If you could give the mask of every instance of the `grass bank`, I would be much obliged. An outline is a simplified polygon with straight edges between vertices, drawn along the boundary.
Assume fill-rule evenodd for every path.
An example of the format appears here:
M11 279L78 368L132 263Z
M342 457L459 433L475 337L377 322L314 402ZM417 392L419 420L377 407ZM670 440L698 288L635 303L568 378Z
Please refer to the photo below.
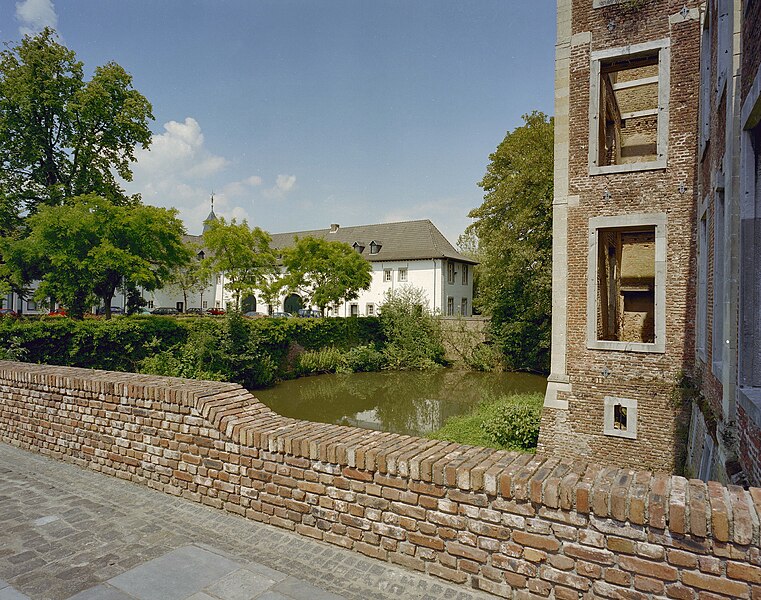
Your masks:
M481 402L473 412L448 419L442 428L428 435L432 438L471 445L527 452L535 452L537 444L543 397L541 393L528 393L490 397Z

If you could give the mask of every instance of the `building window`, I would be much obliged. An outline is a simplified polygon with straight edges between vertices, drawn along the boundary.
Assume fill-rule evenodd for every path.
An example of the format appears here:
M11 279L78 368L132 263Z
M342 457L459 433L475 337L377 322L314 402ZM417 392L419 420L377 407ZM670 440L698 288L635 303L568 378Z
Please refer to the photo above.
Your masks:
M350 316L353 317L358 317L359 315L359 311L358 304L354 303L353 303L351 304L350 305Z
M384 269L384 282L391 282L392 280L392 269Z
M208 307L208 301L203 301L202 304L202 308L205 309Z
M26 310L29 311L34 311L38 310L38 307L36 301L32 300L28 300L27 303Z
M464 264L466 265L462 265L462 285L467 285L469 276L468 272L469 270L468 265Z
M460 313L463 316L469 316L468 313L468 299L466 298L462 298L461 300Z
M154 308L154 302L153 300L149 300L148 302L147 300L147 308L152 309Z
M398 271L398 281L401 282L407 282L408 271L407 268L399 268Z
M451 261L447 263L447 278L448 284L455 284L455 277L456 273L455 268L455 263Z
M359 253L361 254L364 250L365 246L359 242L355 241L352 247Z
M667 155L669 80L669 40L663 40L614 49L603 50L592 53L590 84L589 170L591 175L605 173L665 168Z
M724 289L726 284L724 267L725 223L725 213L724 190L719 188L714 195L713 284L713 309L712 336L712 367L714 375L720 376L723 359L724 321L724 302L725 298Z
M369 316L374 316L375 312L375 309L374 304L370 303L369 302L366 306L366 315Z
M448 297L447 300L447 316L454 316L454 298L452 297Z
M609 436L620 437L631 439L637 439L637 401L633 399L610 397L605 397L604 402L604 434Z
M588 348L599 349L650 352L665 352L665 215L626 215L619 217L597 217L590 220L587 323L588 327Z
M698 225L697 268L697 318L696 345L699 356L705 361L706 357L707 317L708 279L708 211L704 210Z
M382 246L381 242L377 241L372 241L370 244L370 254L373 255L378 254Z

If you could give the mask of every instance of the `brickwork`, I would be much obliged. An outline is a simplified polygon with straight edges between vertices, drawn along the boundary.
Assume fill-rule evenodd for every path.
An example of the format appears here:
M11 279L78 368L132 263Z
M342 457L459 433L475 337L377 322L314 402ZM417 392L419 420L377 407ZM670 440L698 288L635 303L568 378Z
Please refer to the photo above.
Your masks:
M761 429L756 419L745 409L741 402L737 408L739 457L744 471L751 482L761 482Z
M303 422L276 415L238 385L6 362L0 362L0 440L104 473L289 530L507 598L644 598L758 597L761 592L761 550L759 546L760 489L725 488L719 484L567 460L491 450L346 427Z
M621 4L596 9L589 0L573 0L570 56L568 189L570 199L567 210L567 323L564 348L554 341L553 352L565 351L569 389L557 391L558 400L567 402L567 407L546 405L543 413L540 450L619 464L626 467L674 471L682 440L678 434L683 414L674 408L671 394L680 372L689 370L694 356L695 228L696 161L700 34L697 2L659 0L643 3L637 8ZM591 349L588 341L588 322L598 317L587 312L595 299L588 297L589 226L591 218L658 213L666 216L665 284L665 351L632 352L626 349ZM666 168L590 175L589 153L590 117L591 53L668 39L670 56L667 153ZM604 435L604 397L631 399L637 402L637 439ZM686 17L679 12L686 7Z
M761 38L758 34L761 30L761 4L749 0L742 3L743 17L743 28L741 68L743 76L741 83L741 101L745 101L751 88L755 74L761 69Z

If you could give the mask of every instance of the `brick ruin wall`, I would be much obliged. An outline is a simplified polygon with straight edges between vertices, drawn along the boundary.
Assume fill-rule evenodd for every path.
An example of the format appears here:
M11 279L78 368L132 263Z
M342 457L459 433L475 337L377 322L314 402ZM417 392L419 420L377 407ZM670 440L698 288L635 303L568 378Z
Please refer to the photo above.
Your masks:
M276 526L507 598L761 598L761 550L759 540L761 489L746 490L667 475L467 446L388 433L299 421L276 415L238 385L0 361L0 441Z
M674 406L672 394L680 373L691 372L694 354L695 251L695 203L698 94L700 30L699 20L669 22L670 15L677 15L686 3L673 0L644 3L632 14L617 4L597 9L587 0L573 0L572 34L583 37L588 31L591 42L570 44L569 131L569 195L579 201L568 205L568 238L566 364L572 391L558 393L559 400L568 400L568 410L544 407L539 447L546 453L571 453L638 469L652 469L672 472L677 469L685 442L683 428L689 415ZM587 344L587 298L589 220L596 216L660 213L667 214L665 353L644 353L588 349ZM591 52L668 38L670 42L671 62L669 104L668 167L664 169L589 176L589 121ZM637 400L637 441L604 435L604 398L610 396ZM697 7L697 2L686 2L687 9Z

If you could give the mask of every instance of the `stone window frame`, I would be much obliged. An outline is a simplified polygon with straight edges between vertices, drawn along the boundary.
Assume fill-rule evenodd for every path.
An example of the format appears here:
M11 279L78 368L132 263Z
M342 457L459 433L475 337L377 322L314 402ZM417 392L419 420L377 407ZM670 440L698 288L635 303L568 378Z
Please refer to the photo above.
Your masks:
M666 323L666 283L667 217L666 213L648 213L613 216L594 217L589 219L587 290L587 349L651 353L665 353ZM655 288L654 292L655 308L655 343L632 342L598 339L597 323L598 301L597 287L598 279L598 249L599 229L620 229L635 228L645 226L655 226Z
M699 113L700 117L699 132L699 159L702 159L710 137L712 76L713 72L711 59L713 30L710 15L710 5L703 12L703 21L701 25L700 68L700 100Z
M374 316L375 314L375 308L374 303L367 303L366 306L366 315L369 316Z
M398 270L398 281L401 282L407 282L408 280L408 268L404 267L400 267Z
M589 176L595 175L663 169L667 167L668 153L670 74L670 38L591 52L590 61L589 131L589 153L588 160ZM606 165L601 166L597 164L599 157L600 64L609 59L649 53L658 51L658 106L657 129L657 153L659 157L653 161L624 164Z
M383 279L384 283L391 282L392 280L392 269L388 268L387 268L383 270Z
M609 396L604 396L604 403L603 433L607 436L631 439L637 439L637 422L638 418L637 401L636 399L625 398ZM614 427L614 410L617 404L627 409L627 430L618 429Z

